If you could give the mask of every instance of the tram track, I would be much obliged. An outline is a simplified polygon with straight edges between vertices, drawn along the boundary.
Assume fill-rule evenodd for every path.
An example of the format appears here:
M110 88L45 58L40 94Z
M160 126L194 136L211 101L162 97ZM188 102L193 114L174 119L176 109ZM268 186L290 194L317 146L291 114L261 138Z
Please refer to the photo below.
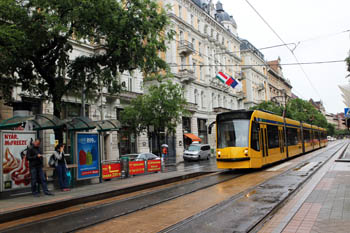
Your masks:
M131 197L104 204L100 204L79 210L48 218L34 221L4 229L0 229L1 232L12 232L16 233L25 232L71 232L97 224L108 220L114 218L129 214L143 209L148 208L173 199L213 186L226 181L234 179L248 173L236 172L224 171L209 175L181 184L171 185L170 187L162 188Z
M235 232L239 233L248 232L257 232L263 223L267 219L281 207L285 201L296 193L326 162L341 151L341 155L347 150L349 143L341 143L328 148L327 152L331 154L320 156L314 156L304 161L282 173L269 179L262 183L241 192L222 202L186 219L175 224L159 232L162 233L193 232ZM316 165L308 170L302 169L311 163Z
M69 232L81 230L100 223L123 216L161 204L190 194L237 178L252 173L263 170L262 168L257 170L233 171L230 172L226 171L216 173L202 177L197 177L193 180L184 181L176 184L169 184L164 186L160 186L148 192L146 189L143 193L107 203L98 203L98 204L74 211L42 219L37 219L33 221L20 224L8 228L0 229L0 232L14 232L18 233L23 232ZM191 217L192 218L174 225L173 227L164 230L164 232L181 232L176 230L180 225L183 226L185 222L190 222L196 219L198 216ZM337 144L327 149L330 150L340 144ZM246 191L245 191L236 195L243 195ZM207 211L212 211L212 209L208 209Z

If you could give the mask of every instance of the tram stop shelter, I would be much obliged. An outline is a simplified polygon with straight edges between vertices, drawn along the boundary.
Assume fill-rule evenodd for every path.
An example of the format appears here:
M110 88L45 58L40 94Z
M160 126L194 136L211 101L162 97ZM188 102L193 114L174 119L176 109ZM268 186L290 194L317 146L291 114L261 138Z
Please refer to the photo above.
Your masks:
M38 114L33 116L15 116L0 122L0 132L16 132L20 133L31 132L32 138L33 139L35 131L36 137L40 137L40 131L62 129L66 134L66 141L68 145L70 154L69 159L70 162L69 167L74 168L78 168L79 158L77 152L77 143L76 138L78 133L86 133L95 134L98 142L95 150L98 155L98 161L96 165L100 167L101 165L101 155L105 155L105 140L109 135L109 131L118 131L120 128L120 123L116 119L112 119L97 121L93 121L87 117L78 117L70 119L65 119L63 120L59 119L53 115L47 114ZM77 174L73 171L72 176L72 180L74 183ZM99 170L97 178L101 178L101 173ZM2 164L0 162L1 167L2 169Z

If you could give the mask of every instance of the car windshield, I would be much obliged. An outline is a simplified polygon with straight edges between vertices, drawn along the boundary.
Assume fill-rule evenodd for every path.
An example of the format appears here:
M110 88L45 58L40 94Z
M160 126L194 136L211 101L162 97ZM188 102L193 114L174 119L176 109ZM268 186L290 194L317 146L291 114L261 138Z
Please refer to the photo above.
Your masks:
M236 120L232 120L228 121L218 122L218 148L233 147L248 147L249 137L249 120L238 119Z
M200 146L196 145L190 145L188 149L186 150L191 151L199 151L200 150Z

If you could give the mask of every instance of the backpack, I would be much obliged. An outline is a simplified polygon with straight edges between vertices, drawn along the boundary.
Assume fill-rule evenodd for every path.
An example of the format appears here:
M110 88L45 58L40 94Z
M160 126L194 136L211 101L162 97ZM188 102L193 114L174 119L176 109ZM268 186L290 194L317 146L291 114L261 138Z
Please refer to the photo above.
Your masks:
M55 168L56 162L57 160L54 154L52 154L49 159L48 163L50 167Z

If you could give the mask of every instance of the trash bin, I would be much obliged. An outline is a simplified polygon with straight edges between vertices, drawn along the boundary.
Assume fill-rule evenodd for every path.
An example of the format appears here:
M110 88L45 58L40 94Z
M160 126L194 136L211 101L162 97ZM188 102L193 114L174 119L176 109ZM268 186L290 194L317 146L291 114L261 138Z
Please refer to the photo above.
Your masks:
M122 174L122 178L124 178L128 177L129 173L129 157L124 157L126 156L122 157L121 158L121 166Z

